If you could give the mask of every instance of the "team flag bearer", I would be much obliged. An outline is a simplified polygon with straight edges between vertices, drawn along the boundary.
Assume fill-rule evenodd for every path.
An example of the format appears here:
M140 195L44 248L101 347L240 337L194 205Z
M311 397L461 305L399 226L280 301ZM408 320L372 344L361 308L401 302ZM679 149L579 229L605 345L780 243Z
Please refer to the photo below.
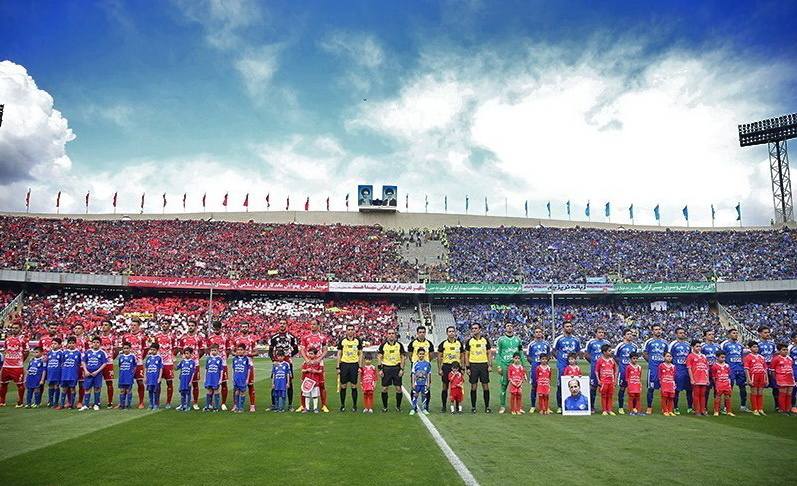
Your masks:
M132 352L132 348L130 343L126 341L122 345L122 352L118 357L118 361L119 373L118 377L119 399L120 400L118 408L123 409L130 409L132 398L132 387L135 380L135 376L137 367L137 361L136 357Z
M251 366L250 361L250 357L246 355L245 345L238 345L235 352L235 355L232 360L234 395L234 401L233 412L243 412L244 410Z
M196 364L193 358L193 350L190 346L183 349L183 359L177 365L179 380L179 391L181 399L181 405L176 409L179 411L191 411L191 400L193 379L196 371Z
M48 383L48 407L56 407L60 402L60 392L61 370L63 355L63 350L61 349L62 339L58 337L52 339L50 351L47 354L47 373L46 375Z
M41 403L42 391L45 382L46 374L46 364L42 357L42 349L38 346L34 348L33 358L29 361L26 372L25 387L26 385L26 403L25 408L38 408Z
M84 353L83 362L83 373L84 379L83 388L86 394L84 404L80 410L88 410L89 393L94 390L94 401L93 410L100 410L100 403L101 389L104 377L103 371L107 364L108 358L105 352L101 348L101 339L96 335L91 341L91 348Z
M149 352L145 359L145 377L149 403L148 410L155 410L159 409L160 393L160 384L163 374L164 366L162 357L159 353L159 343L154 343L149 347Z

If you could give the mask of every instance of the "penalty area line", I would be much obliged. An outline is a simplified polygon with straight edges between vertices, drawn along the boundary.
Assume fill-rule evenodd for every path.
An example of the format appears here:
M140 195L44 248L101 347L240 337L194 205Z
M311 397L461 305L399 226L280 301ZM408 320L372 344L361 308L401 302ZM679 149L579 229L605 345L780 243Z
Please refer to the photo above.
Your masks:
M436 443L466 485L471 486L479 486L479 483L465 465L448 444L428 417L424 413L419 413L418 415ZM411 404L411 396L403 385L402 387L403 394Z

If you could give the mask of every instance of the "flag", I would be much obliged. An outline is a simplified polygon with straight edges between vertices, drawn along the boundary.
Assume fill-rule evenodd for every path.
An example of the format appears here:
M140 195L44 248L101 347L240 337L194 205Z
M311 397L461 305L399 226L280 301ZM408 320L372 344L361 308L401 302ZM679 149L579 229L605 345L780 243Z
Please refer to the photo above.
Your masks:
M469 204L469 198L466 194L465 201L465 209L466 213L468 212Z
M345 204L346 208L349 208L349 193L347 193L345 199Z
M26 208L29 208L30 201L31 189L29 189L26 196Z
M585 209L585 214L588 218L590 215L590 203L588 200L588 202Z
M86 208L88 208L89 204L90 195L90 191L86 193L85 202Z
M609 218L611 213L610 210L610 204L608 201L605 205L605 215L608 219Z
M328 196L326 199L326 210L329 211L330 209L330 199Z
M117 206L117 197L118 193L116 192L115 191L113 198L113 207L116 208Z
M571 205L569 199L566 204L567 214L569 217L571 214Z
M243 203L243 206L247 208L249 207L249 194L247 193L245 197L245 199Z
M658 203L654 209L654 216L657 221L661 220L660 219L660 209Z
M426 195L425 198L425 208L428 212L428 195Z
M527 218L528 216L528 201L526 200L524 205L525 215Z
M184 193L183 200L183 208L185 209L186 207L187 193Z
M634 218L634 207L632 203L629 208L629 219L633 220Z
M488 213L489 211L489 209L487 197L485 197L485 213Z
M222 205L226 207L228 204L228 193L225 193L225 194Z
M267 203L267 209L270 208L270 193L268 193L265 199Z
M286 200L286 211L290 210L289 209L290 200L289 195Z
M166 194L165 192L163 195L163 207L165 208L167 203Z
M61 192L60 190L57 195L56 206L56 208L60 208L60 204Z
M736 219L737 221L741 221L741 208L740 203L737 203L737 205L735 208L737 213L737 217Z
M408 201L409 197L408 193L406 194L405 195L405 210L409 211L408 210Z
M145 200L145 193L142 193L141 202L141 208L143 211Z
M444 207L446 213L447 211L447 195L445 195L444 198Z
M713 204L711 204L711 218L713 222L715 219L715 209Z
M688 205L682 209L682 213L686 221L689 221Z
M548 217L550 220L551 216L551 204L549 200L546 205ZM569 213L569 201L568 203L568 215Z
M309 196L308 196L305 203L304 208L305 211L308 211L309 209Z
M206 206L206 193L204 193L202 200L202 204L203 210Z

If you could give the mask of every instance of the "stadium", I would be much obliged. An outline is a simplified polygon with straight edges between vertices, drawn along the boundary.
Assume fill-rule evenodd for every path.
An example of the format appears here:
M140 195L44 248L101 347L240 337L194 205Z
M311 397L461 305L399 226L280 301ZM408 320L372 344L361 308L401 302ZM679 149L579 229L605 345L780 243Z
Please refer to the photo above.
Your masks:
M147 9L126 0L41 5L11 1L0 6L4 51L0 60L0 485L131 484L469 484L766 484L797 483L797 243L787 143L797 136L796 6L743 1L733 5L623 2L588 6L563 2L412 1L401 3L265 2L261 0L172 0Z

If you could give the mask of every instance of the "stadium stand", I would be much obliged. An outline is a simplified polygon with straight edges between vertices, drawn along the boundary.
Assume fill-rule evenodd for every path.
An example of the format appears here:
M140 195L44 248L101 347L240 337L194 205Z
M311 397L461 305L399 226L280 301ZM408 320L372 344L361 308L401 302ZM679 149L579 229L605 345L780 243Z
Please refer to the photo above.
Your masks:
M759 299L752 301L736 301L724 302L725 307L738 322L755 335L757 330L761 326L767 326L771 328L774 341L787 343L791 341L791 333L797 331L797 301L793 298L785 298L779 301Z

